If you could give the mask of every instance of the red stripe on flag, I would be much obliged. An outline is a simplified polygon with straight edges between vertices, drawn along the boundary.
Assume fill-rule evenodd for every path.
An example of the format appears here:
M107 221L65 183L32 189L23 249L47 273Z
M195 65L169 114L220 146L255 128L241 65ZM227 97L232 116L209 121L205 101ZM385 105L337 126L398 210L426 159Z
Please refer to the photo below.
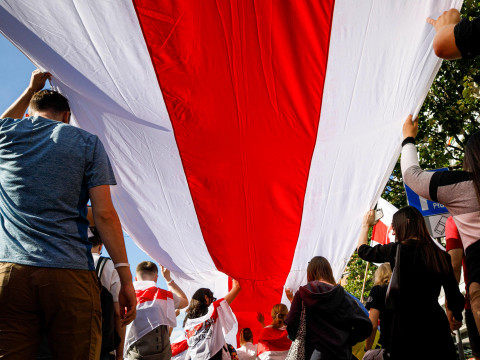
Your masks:
M300 229L304 198L318 127L326 68L334 0L312 1L235 0L225 1L203 0L133 0L170 117L190 190L204 239L216 267L233 278L242 279L242 292L233 304L236 310L258 310L269 311L272 305L279 302L284 284L290 269Z
M389 243L385 240L387 239L388 231L388 227L382 222L380 221L373 227L372 232L372 240L380 244L384 244Z
M184 340L177 343L173 343L171 344L172 356L175 356L189 349L188 348L187 340Z
M157 300L166 300L169 298L173 299L173 296L171 292L159 288L153 287L152 287L144 290L136 290L137 304L137 305L145 302Z

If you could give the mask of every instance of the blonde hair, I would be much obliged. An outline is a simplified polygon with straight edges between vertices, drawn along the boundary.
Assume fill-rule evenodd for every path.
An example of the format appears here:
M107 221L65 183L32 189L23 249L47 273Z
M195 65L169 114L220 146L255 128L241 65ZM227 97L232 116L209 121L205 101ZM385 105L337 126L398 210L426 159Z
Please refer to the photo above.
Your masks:
M285 317L286 319L286 314L288 314L288 310L287 306L281 303L274 305L271 311L271 316L273 320L271 324L272 327L277 329L282 327L284 325Z
M375 281L374 280L374 285L384 285L389 283L392 273L391 267L389 263L385 263L378 267L378 268L375 273L374 277Z

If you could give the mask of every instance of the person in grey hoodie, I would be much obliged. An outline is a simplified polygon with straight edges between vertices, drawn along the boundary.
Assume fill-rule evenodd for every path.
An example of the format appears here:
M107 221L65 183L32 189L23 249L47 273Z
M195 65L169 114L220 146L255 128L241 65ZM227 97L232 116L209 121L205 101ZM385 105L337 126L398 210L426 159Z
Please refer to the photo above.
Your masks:
M327 360L331 359L348 360L352 358L352 346L368 337L372 331L372 325L370 319L351 296L340 285L336 285L332 270L328 260L320 256L315 256L309 263L307 269L307 276L308 284L301 286L294 296L286 321L289 338L294 341L300 324L300 318L302 310L302 302L305 306L306 313L306 335L305 358L313 360Z

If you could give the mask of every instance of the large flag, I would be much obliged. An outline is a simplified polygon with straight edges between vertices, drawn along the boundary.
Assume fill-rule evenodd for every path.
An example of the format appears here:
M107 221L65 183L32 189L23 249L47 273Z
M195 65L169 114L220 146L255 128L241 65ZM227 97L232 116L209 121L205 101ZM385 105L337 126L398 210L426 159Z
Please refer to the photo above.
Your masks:
M418 112L440 63L432 51L433 28L424 19L439 16L444 10L461 6L462 0L400 0L396 1L318 0L103 0L3 0L0 4L0 31L40 68L52 72L54 85L70 100L75 124L99 136L110 155L118 183L112 192L124 229L145 252L169 269L190 296L198 287L210 287L218 298L227 292L227 275L240 280L243 289L233 305L235 311L269 311L272 305L281 301L284 286L296 288L304 282L308 259L317 254L328 258L337 277L341 275L355 246L362 214L376 202L394 166L400 150L402 124L407 114Z

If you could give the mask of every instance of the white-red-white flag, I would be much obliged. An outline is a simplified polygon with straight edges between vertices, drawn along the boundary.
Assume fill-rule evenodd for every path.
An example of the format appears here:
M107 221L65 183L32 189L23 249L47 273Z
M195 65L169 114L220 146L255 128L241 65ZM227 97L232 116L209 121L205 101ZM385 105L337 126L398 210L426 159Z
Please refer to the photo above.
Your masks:
M187 340L184 334L183 334L178 338L171 342L172 358L172 360L181 360L185 359L187 354L188 348Z
M152 281L135 281L134 284L137 299L136 316L135 320L127 326L125 341L125 356L129 347L142 337L151 331L162 325L166 325L172 327L176 327L176 316L175 311L176 305L174 299L174 295L169 291L156 287L156 283Z
M382 198L379 198L377 205L377 209L382 209L384 215L373 228L372 233L372 246L378 244L384 245L395 241L395 237L392 233L392 220L393 216L398 210L397 208Z
M284 287L297 288L304 283L307 264L314 255L323 255L330 261L335 276L340 277L354 249L363 214L387 182L400 151L401 131L405 117L418 111L441 62L431 50L435 29L424 19L438 16L451 7L461 8L462 0L319 0L313 1L275 0L127 0L103 1L1 0L0 5L0 31L39 67L53 74L52 84L70 99L73 123L99 136L109 154L118 183L111 191L124 229L145 252L172 271L174 279L190 297L199 287L209 287L218 297L226 295L228 276L240 279L242 290L233 304L235 312L268 312L274 304L281 302Z

